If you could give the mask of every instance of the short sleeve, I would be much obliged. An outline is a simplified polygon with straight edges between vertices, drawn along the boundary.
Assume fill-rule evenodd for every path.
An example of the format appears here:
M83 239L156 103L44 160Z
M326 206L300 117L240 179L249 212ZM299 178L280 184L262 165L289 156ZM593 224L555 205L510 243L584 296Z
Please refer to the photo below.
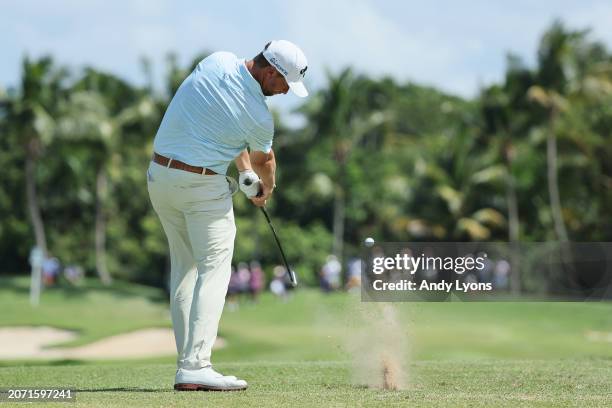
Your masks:
M273 138L274 132L274 126L272 117L270 116L260 123L255 126L252 130L247 136L247 143L249 147L252 151L261 151L265 153L269 153L272 147Z

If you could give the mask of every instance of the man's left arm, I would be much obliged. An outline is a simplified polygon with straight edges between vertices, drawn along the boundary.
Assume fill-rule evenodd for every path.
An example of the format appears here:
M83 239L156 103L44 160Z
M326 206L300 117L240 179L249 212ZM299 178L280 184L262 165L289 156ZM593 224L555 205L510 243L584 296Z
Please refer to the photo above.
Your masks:
M249 154L246 148L234 159L237 168L240 173L241 173L248 170L252 170L252 167L250 161Z
M261 158L260 155L265 153L261 152L256 152L249 154L248 150L244 149L234 160L239 173L239 187L252 202L257 206L261 206L265 205L267 200L271 194L274 187L274 178L275 162L273 153L265 154L269 158L271 155L271 161L267 160L263 165L260 165ZM253 156L254 162L251 161L251 156ZM268 168L272 165L272 169Z

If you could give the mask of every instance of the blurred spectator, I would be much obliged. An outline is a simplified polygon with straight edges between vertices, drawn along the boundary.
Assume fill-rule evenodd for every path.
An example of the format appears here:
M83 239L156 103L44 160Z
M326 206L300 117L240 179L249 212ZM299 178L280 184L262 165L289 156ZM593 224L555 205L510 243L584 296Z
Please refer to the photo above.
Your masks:
M329 255L324 265L322 266L320 274L320 280L322 291L327 292L337 290L340 286L341 273L342 267L340 263L335 255Z
M254 302L258 302L258 297L265 285L265 280L264 273L259 262L253 260L250 265L250 274L249 289L251 298Z
M278 265L273 268L273 278L270 284L270 291L276 296L286 300L288 295L286 286L285 282L286 270L283 266Z
M69 265L65 267L63 274L66 280L74 285L79 285L84 277L84 273L83 268L77 265Z
M49 257L51 256L45 258L42 264L42 274L43 284L48 287L56 284L60 271L60 264L59 260L55 257Z
M473 283L477 283L479 282L478 278L476 274L472 272L469 272L463 275L463 282L470 284Z
M494 271L494 277L493 284L495 288L500 289L507 289L508 287L509 275L511 270L511 266L509 262L502 259L496 263Z
M240 262L237 267L237 272L239 284L239 293L245 293L249 292L250 284L250 276L251 274L248 267L248 264L244 262Z
M319 272L319 285L321 290L326 293L331 291L332 290L330 284L327 279L325 275L323 267L322 266Z
M492 260L488 258L484 252L478 252L477 257L484 258L484 267L479 270L479 282L491 282L493 278L495 264Z
M239 276L237 270L232 265L226 300L226 306L228 311L233 311L237 310L239 306L238 301L238 296L240 292L240 287L241 285Z
M360 258L351 258L347 264L347 277L346 290L349 291L359 290L361 282L361 264L362 262Z
M423 267L421 267L421 272L423 279L430 281L436 281L438 278L438 271L436 267L435 268L435 263L430 263L432 264L427 264ZM435 256L435 253L432 247L426 247L423 251L423 255L425 259L430 258Z

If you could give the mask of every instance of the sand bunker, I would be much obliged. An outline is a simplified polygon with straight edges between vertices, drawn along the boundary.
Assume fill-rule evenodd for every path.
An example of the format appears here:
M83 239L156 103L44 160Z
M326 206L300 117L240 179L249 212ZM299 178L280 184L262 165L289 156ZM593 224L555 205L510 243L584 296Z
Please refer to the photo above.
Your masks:
M591 330L586 332L586 338L591 341L598 342L607 342L612 343L612 332L593 331Z
M172 355L176 354L173 331L167 328L150 328L108 337L87 345L71 348L58 348L46 349L47 346L73 340L79 336L74 332L50 327L0 327L0 359L91 359L142 358ZM225 341L218 337L213 349L225 347Z

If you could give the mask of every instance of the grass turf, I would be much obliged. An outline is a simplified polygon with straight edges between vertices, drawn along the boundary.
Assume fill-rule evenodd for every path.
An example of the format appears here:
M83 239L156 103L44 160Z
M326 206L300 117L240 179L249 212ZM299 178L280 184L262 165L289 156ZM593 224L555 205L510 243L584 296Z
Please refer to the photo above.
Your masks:
M258 304L243 303L238 311L224 313L219 331L229 346L214 353L213 359L219 371L244 377L250 384L249 391L237 393L178 393L171 390L174 372L173 356L137 361L0 361L0 387L18 386L73 387L79 390L77 406L192 406L197 403L219 406L314 406L388 406L409 404L419 406L604 406L612 404L612 345L605 335L612 332L612 305L608 303L398 303L399 324L409 338L411 360L407 363L408 385L405 391L384 391L366 388L351 380L351 356L344 347L355 327L362 328L358 299L344 294L325 296L315 291L299 290L286 304L266 294ZM27 302L26 280L4 278L0 287L0 325L47 325L77 330L81 337L70 345L83 344L105 336L145 327L170 325L167 306L158 292L149 288L121 284L108 290L93 284L81 289L62 288L45 291L38 309L30 308ZM587 334L594 332L605 334L596 338ZM376 312L377 305L367 305Z
M6 367L0 370L0 382L4 385L58 387L70 385L77 390L77 406L106 407L143 406L152 407L192 407L196 405L223 407L263 406L267 407L358 406L543 406L610 406L612 402L612 388L610 381L612 362L600 360L508 360L494 361L481 360L477 361L423 361L410 364L411 379L407 389L402 391L384 391L351 384L349 365L345 362L259 362L218 364L219 369L248 379L251 387L243 392L174 392L170 387L175 368L170 364L121 364L107 365ZM57 407L57 403L47 403L51 407Z

